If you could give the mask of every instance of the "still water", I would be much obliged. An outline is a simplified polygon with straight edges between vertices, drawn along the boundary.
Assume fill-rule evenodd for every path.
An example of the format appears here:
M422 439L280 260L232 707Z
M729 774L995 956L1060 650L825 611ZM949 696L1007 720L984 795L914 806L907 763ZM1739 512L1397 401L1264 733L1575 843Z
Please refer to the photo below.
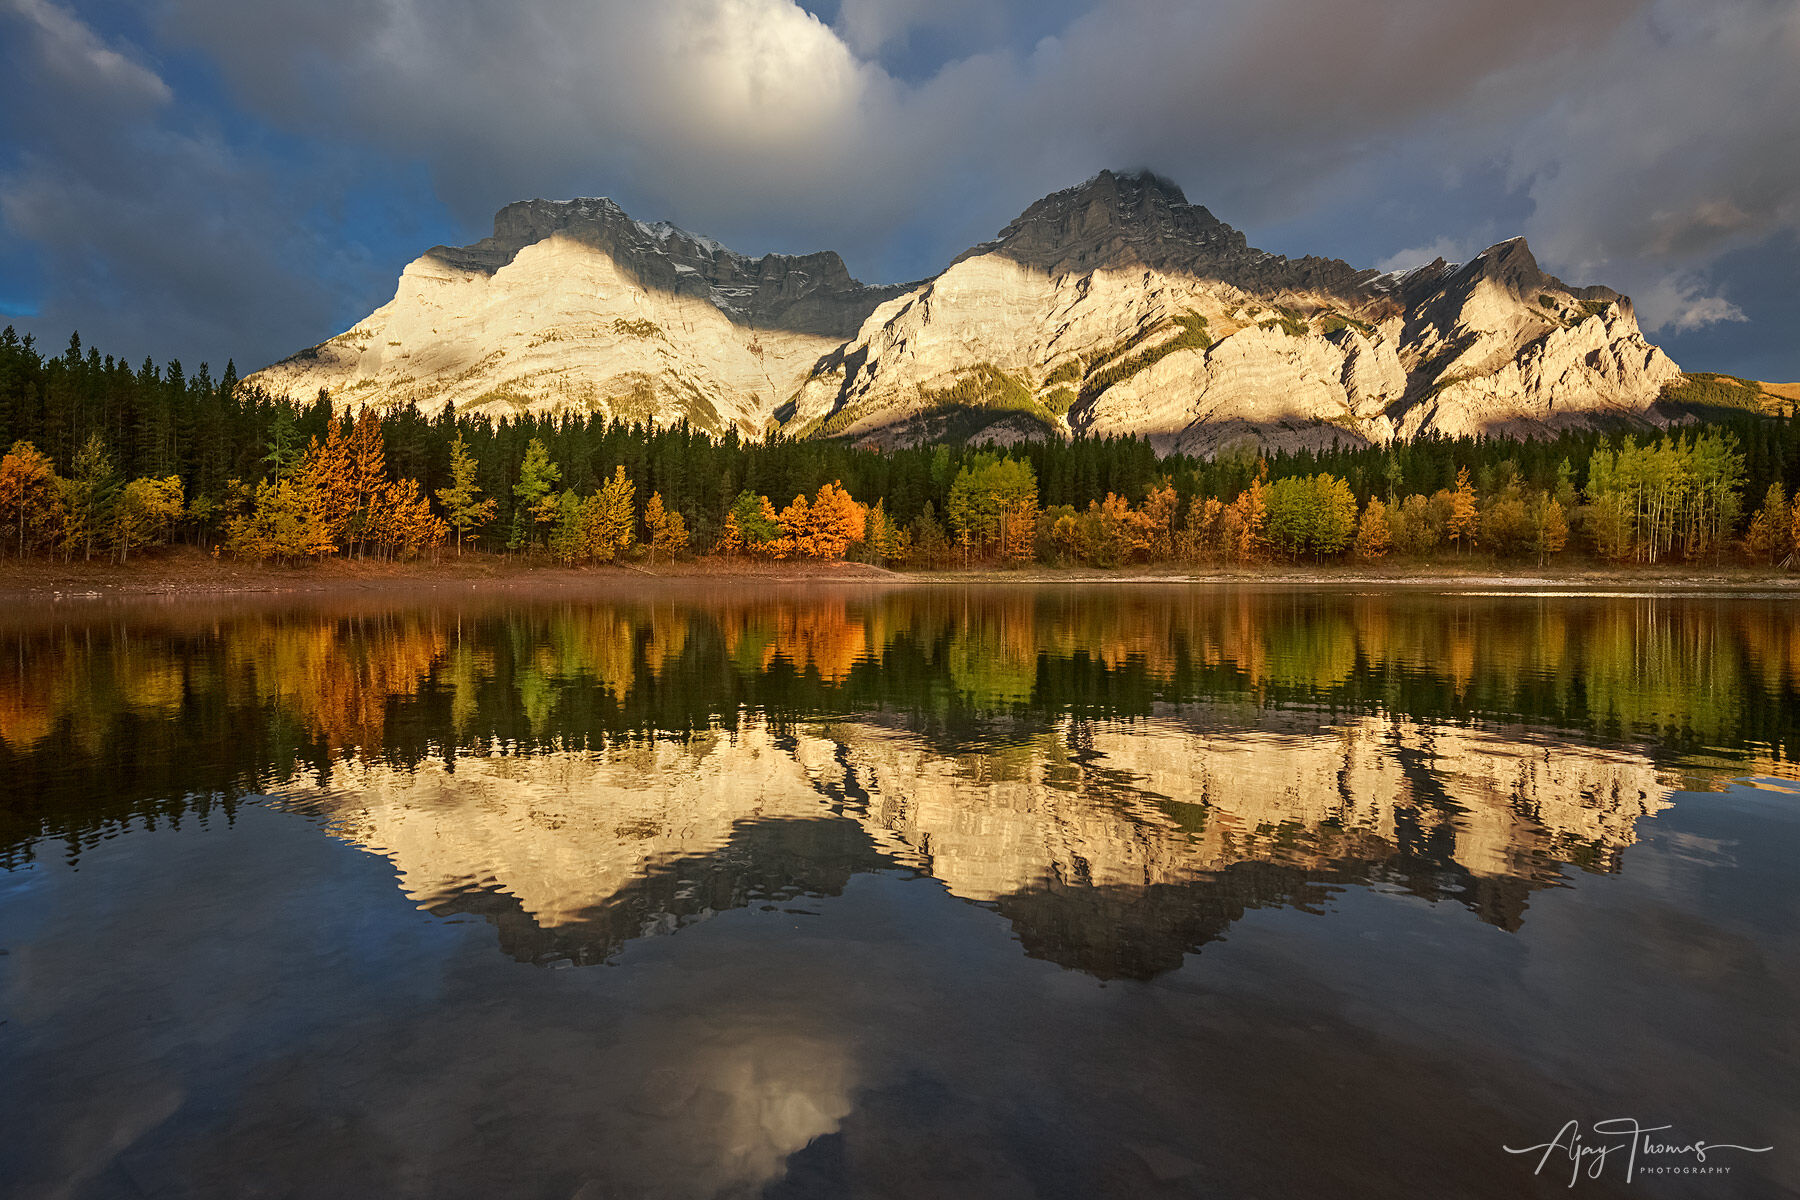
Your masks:
M1800 1194L1800 619L1787 599L1327 593L1114 588L770 589L759 595L690 589L589 601L553 597L44 606L0 617L0 1192L19 1197L418 1197L1775 1196ZM1591 1125L1622 1117L1667 1130L1578 1165L1561 1149L1616 1145Z

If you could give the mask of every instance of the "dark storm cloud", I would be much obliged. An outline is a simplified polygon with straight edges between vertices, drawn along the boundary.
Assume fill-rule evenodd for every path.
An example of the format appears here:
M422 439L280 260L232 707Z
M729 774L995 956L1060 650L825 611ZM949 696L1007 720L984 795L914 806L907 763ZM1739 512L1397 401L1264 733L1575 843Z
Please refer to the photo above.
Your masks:
M265 154L245 153L177 104L172 89L149 63L116 46L49 0L0 0L0 27L6 34L4 94L10 155L0 176L0 226L32 250L42 295L7 295L21 326L42 336L54 350L73 328L121 353L210 359L217 372L229 355L273 355L299 328L331 323L345 276L370 270L355 254L307 230L304 194L280 184L280 165Z
M422 164L465 235L478 236L493 208L523 196L610 193L644 217L667 217L750 250L839 247L863 277L898 280L931 272L1039 196L1108 166L1153 165L1250 234L1306 231L1309 244L1274 246L1400 264L1526 232L1550 269L1633 291L1647 323L1690 333L1741 317L1728 268L1749 249L1800 231L1800 7L1765 0L1395 1L1355 6L1326 0L1061 0L843 0L814 14L788 0L431 0L322 0L304 5L245 4L242 0L161 0L146 24L156 47L210 62L236 105L322 156ZM137 97L116 116L117 138L140 144L172 106L154 70L49 0L0 0L15 26L35 30L25 58L52 91L106 56L107 88ZM334 330L299 319L331 308L330 295L309 295L290 263L355 241L297 245L277 197L267 213L176 223L173 236L206 234L222 274L293 281L298 308L244 318L300 346ZM114 272L138 272L135 234L94 244L75 218L23 228L8 201L7 221L51 258L89 255ZM7 170L0 195L56 196L71 166L45 145ZM259 162L222 144L194 183L254 197ZM69 311L95 298L58 281L44 307ZM304 181L313 200L347 183L329 175ZM386 275L422 246L384 248ZM181 184L160 188L162 210L181 209ZM101 206L105 185L86 168L77 173ZM340 296L348 265L324 271Z

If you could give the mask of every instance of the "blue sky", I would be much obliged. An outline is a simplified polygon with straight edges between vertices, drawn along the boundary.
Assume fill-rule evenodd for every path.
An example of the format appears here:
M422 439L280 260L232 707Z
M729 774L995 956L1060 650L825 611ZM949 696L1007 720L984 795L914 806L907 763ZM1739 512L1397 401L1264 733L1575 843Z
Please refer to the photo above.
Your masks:
M1394 1L1358 5L1324 0L846 0L803 7L787 0L323 0L281 5L239 0L0 0L0 315L58 347L75 328L106 352L254 368L338 332L389 298L401 267L431 244L477 240L506 201L609 194L639 217L671 220L750 253L838 248L860 279L887 282L928 276L1042 195L1106 168L1154 167L1266 249L1389 267L1464 256L1523 232L1546 267L1573 283L1603 282L1634 295L1648 331L1686 368L1800 380L1800 6L1789 0Z

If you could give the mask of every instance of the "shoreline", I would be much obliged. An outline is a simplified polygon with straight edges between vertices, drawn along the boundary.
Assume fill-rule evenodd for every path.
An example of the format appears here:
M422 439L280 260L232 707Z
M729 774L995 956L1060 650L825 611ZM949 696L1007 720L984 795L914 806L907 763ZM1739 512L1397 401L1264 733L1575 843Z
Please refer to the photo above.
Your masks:
M217 559L201 551L181 549L125 564L5 560L0 566L0 600L62 604L90 600L148 599L453 591L611 594L664 587L833 586L1145 586L1366 588L1590 594L1641 592L1800 594L1800 573L1745 567L1618 568L1591 564L1513 570L1492 561L1465 564L1434 562L1385 567L1363 565L1189 569L1149 566L1108 571L1091 568L946 569L898 571L862 563L763 562L707 558L674 563L567 567L484 554L431 562L401 563L343 560L293 567L269 566Z

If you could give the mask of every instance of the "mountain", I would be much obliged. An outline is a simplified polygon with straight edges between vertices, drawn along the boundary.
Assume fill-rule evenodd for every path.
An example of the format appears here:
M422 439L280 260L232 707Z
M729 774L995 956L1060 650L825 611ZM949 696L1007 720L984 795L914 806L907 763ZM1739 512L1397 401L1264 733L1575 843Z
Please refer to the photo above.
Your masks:
M1570 287L1542 271L1522 238L1496 244L1463 265L1438 261L1410 272L1381 274L1332 259L1268 254L1154 173L1102 174L1034 203L991 242L968 249L937 277L915 284L872 288L853 279L836 253L749 258L667 224L642 224L605 199L511 204L497 215L494 236L467 248L436 247L405 268L394 300L345 333L251 377L273 392L307 400L324 388L339 405L443 404L494 415L570 407L746 435L839 436L885 445L972 438L1005 441L1053 432L1145 435L1160 447L1207 454L1243 440L1290 446L1480 433L1529 434L1612 421L1661 423L1663 387L1682 381L1681 371L1640 333L1629 299L1603 287Z
M534 201L511 204L496 214L494 235L470 247L435 247L404 268L394 299L346 332L251 376L274 394L307 401L326 388L337 405L444 405L497 417L524 410L605 410L623 418L673 422L683 418L708 431L762 435L771 410L808 376L819 358L840 348L878 305L906 287L867 287L852 279L836 252L751 259L669 224L637 222L606 198L559 203Z

